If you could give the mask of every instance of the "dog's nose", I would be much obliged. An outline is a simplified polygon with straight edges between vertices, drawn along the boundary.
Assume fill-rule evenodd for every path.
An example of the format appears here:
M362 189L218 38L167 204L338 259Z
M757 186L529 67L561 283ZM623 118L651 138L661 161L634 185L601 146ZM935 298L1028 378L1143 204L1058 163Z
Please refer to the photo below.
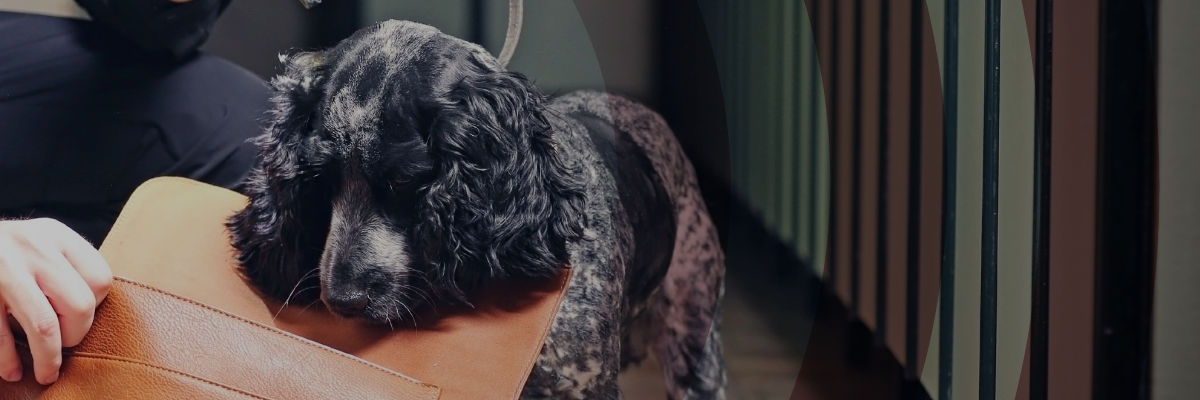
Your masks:
M326 304L335 312L344 315L358 315L364 310L368 303L369 299L365 292L359 291L348 291L341 293L328 295L325 300Z

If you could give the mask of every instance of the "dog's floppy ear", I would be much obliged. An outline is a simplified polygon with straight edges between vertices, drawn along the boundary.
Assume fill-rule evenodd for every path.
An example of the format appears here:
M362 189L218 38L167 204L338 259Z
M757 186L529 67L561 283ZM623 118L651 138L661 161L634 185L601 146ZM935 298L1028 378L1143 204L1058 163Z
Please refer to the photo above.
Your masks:
M298 289L319 285L316 274L308 274L317 267L330 221L330 196L326 185L312 184L318 177L311 167L320 163L310 159L314 147L322 145L315 137L317 109L323 96L322 83L323 67L320 53L301 53L288 57L280 56L285 71L270 81L272 108L265 133L254 140L259 149L260 162L247 179L244 190L250 201L247 207L230 218L227 225L231 232L233 245L240 251L239 260L246 274L265 294L278 299L304 300L315 301L319 291L311 290L306 293L297 293Z
M430 132L429 143L435 162L435 178L426 188L425 200L419 207L421 223L417 224L415 237L434 268L430 277L445 294L462 299L464 292L489 277L544 276L567 264L568 258L566 243L581 238L585 224L583 184L577 170L564 162L554 141L552 129L544 114L546 98L522 74L502 71L470 74L451 88L445 98Z

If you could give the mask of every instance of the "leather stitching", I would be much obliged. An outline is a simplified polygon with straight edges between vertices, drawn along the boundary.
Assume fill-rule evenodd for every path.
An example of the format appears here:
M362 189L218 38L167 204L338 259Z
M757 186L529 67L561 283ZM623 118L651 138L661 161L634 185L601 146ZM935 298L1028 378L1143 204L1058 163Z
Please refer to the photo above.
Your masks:
M209 385L214 386L250 397L263 400L271 400L268 398L238 389L216 382L178 371L147 363L135 360L110 355L80 352L71 352L72 357L99 359L118 362L128 363L163 371L195 380Z
M356 357L351 356L320 344L284 331L241 317L196 301L189 299L137 282L121 277L114 277L114 280L143 289L166 295L178 300L212 311L259 329L264 330L272 334L295 341L301 344L327 352L362 364L416 384L437 390L437 386L418 381L412 378L384 368Z

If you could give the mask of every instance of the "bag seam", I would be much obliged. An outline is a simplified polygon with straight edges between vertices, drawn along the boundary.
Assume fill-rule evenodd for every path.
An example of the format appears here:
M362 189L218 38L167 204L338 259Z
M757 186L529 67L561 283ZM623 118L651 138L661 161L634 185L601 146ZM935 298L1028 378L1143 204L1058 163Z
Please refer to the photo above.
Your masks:
M102 354L86 352L70 352L69 354L73 357L97 359L133 364L158 370L178 375L195 380L200 382L244 395L252 398L264 400L272 400L270 398L235 388L213 381L189 374L179 371L127 358Z
M429 398L436 399L440 394L440 387L417 380L366 361L335 350L287 332L245 318L216 308L200 302L182 297L142 283L114 275L114 280L166 295L181 301L213 311L256 328L281 337L351 360L425 388L432 389L434 396ZM126 208L130 208L130 205L140 203L150 189L146 189L151 182L173 182L195 187L210 187L208 185L182 178L168 176L152 178L137 189L126 203ZM117 237L116 233L122 232L128 218L122 218L125 214L120 214L108 237Z

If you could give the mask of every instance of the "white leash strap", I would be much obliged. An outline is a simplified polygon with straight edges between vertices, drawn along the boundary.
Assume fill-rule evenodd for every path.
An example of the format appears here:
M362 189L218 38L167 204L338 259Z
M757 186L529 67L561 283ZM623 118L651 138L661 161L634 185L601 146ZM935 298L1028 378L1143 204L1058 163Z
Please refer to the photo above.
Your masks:
M499 56L499 61L501 68L506 68L514 53L520 36L523 19L523 0L510 0L509 5L509 21L504 45Z

